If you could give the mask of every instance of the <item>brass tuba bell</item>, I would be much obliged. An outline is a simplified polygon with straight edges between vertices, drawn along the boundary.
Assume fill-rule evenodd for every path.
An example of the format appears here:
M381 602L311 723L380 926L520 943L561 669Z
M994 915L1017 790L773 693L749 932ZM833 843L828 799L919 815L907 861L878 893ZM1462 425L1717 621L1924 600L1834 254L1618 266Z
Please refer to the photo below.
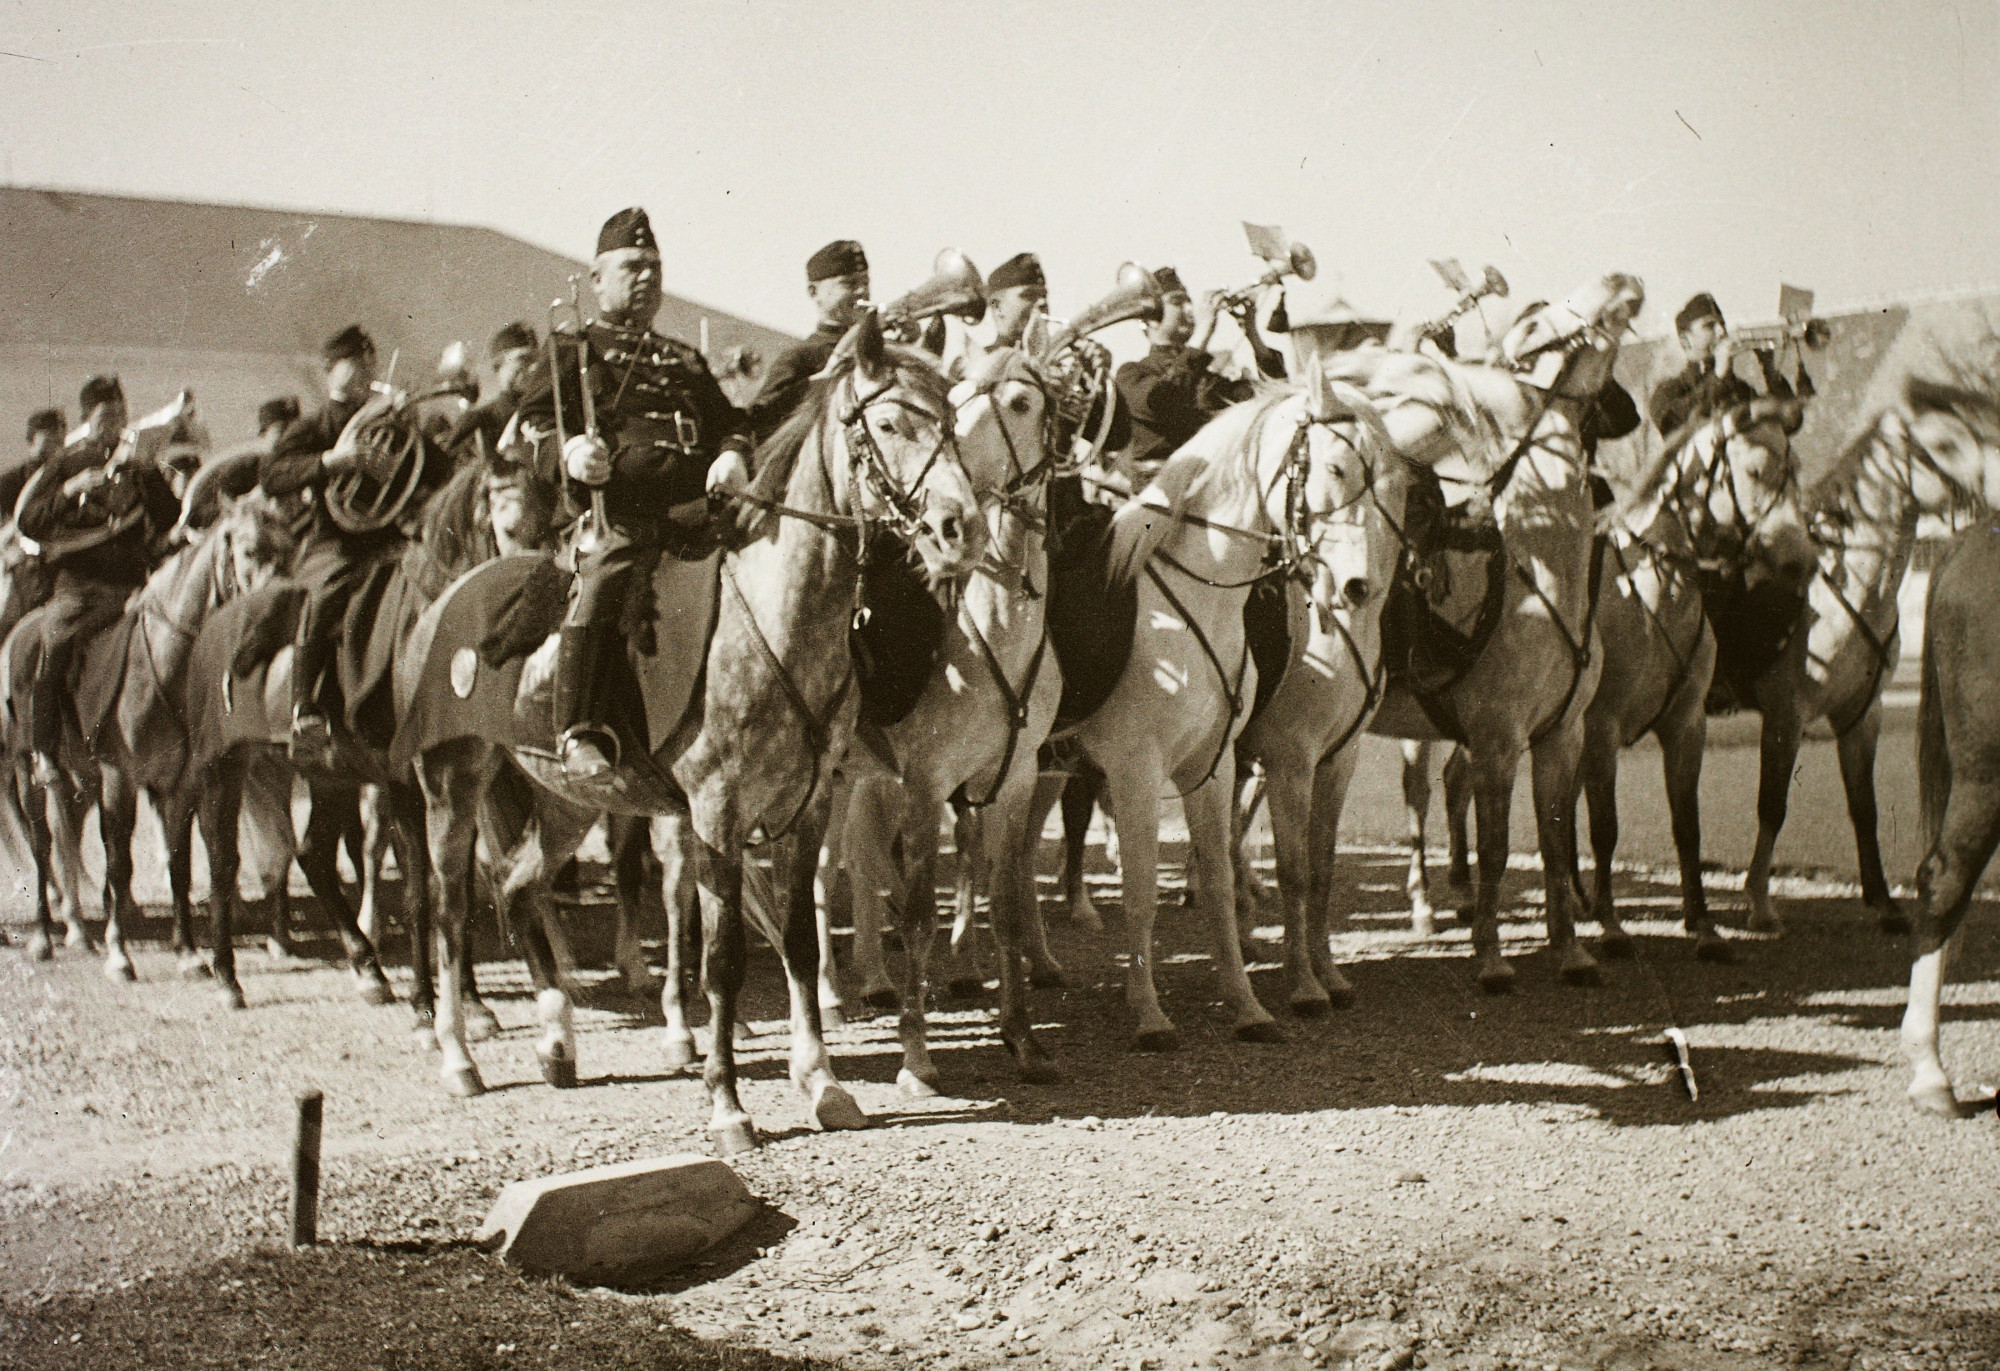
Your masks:
M935 259L933 275L922 284L890 303L881 313L884 325L907 325L945 314L955 315L969 324L976 324L983 319L986 309L986 293L983 276L963 253L953 248L944 248Z
M1118 323L1134 319L1157 321L1162 313L1162 293L1150 272L1132 261L1120 266L1114 290L1054 329L1035 351L1040 360L1047 361L1082 338Z

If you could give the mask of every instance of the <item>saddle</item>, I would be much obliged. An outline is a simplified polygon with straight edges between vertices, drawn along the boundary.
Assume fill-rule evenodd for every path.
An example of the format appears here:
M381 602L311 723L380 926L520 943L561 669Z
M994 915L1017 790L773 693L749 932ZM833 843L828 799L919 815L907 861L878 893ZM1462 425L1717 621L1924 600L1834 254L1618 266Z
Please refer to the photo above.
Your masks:
M1704 708L1711 717L1756 707L1756 684L1783 656L1802 620L1807 598L1807 587L1793 588L1770 580L1751 587L1741 569L1713 570L1704 568L1699 576L1704 606L1717 646L1716 667Z
M1131 583L1113 585L1108 574L1111 510L1083 499L1080 480L1065 478L1051 481L1048 488L1049 558L1046 624L1062 675L1062 689L1055 728L1059 731L1081 724L1103 705L1125 670L1132 651L1137 617L1137 587Z
M1459 732L1440 697L1473 668L1497 627L1505 605L1506 557L1499 527L1490 507L1448 506L1436 474L1423 469L1414 476L1406 509L1406 547L1382 610L1381 623L1385 674L1390 685L1406 687L1440 731L1449 737Z

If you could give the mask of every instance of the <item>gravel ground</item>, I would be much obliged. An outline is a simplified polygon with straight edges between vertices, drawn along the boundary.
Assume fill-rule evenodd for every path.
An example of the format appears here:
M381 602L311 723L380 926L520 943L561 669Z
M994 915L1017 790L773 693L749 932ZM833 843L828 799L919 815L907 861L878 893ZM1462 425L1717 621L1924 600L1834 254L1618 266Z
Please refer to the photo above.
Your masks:
M624 1296L522 1281L464 1243L505 1181L629 1158L706 1150L699 1083L662 1074L652 1012L597 984L579 1014L584 1088L559 1094L540 1085L531 1050L532 1003L519 961L481 968L506 1032L475 1049L492 1092L472 1102L445 1098L401 1008L364 1008L343 971L241 954L249 1011L227 1015L156 946L139 948L139 985L113 985L74 952L48 967L0 956L0 1365L776 1365L788 1358L971 1369L1004 1361L1167 1371L1182 1367L1967 1367L2000 1364L2000 1266L1976 1236L1993 1228L2000 1171L1991 1115L1954 1126L1906 1109L1895 1041L1908 949L1875 933L1851 888L1795 877L1779 883L1797 932L1781 943L1740 936L1740 966L1698 966L1675 928L1671 875L1633 870L1621 879L1641 960L1608 966L1603 990L1561 988L1530 918L1540 876L1525 863L1509 882L1507 936L1524 974L1514 997L1479 996L1461 927L1419 946L1399 927L1401 860L1364 849L1343 864L1354 1007L1264 1047L1232 1042L1193 920L1163 918L1162 994L1187 1043L1172 1057L1132 1055L1112 937L1054 930L1076 988L1038 999L1040 1030L1068 1074L1061 1086L1023 1087L991 1030L991 1004L949 1004L936 1016L937 1062L955 1099L899 1098L892 1022L856 1023L834 1034L840 1070L879 1125L861 1134L817 1135L783 1077L782 986L768 952L754 958L746 1100L770 1141L737 1167L768 1209L744 1235L670 1290ZM1946 1050L1964 1089L2000 1079L2000 930L1981 907L1951 995ZM323 1251L282 1252L290 1099L307 1084L327 1091ZM1661 1039L1671 1021L1692 1040L1701 1098L1689 1101ZM1740 925L1740 875L1714 874L1719 913ZM1274 1007L1284 996L1273 968L1256 977ZM1096 887L1114 931L1116 885Z

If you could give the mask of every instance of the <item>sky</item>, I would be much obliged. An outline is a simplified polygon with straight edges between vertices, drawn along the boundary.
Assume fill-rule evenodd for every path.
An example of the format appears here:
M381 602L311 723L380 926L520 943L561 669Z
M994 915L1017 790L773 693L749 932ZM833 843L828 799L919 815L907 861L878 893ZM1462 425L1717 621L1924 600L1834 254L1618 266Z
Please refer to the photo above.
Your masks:
M1278 224L1317 253L1324 286L1377 317L1432 316L1452 303L1426 258L1498 265L1521 303L1615 269L1637 272L1650 287L1641 333L1662 334L1687 295L1707 288L1738 322L1773 318L1780 281L1815 289L1822 310L2000 283L2000 29L1993 3L1276 3L864 3L445 0L211 3L0 0L0 152L11 184L484 224L567 254L587 257L602 219L628 203L650 209L672 293L795 333L810 328L803 259L831 237L862 240L882 299L919 282L940 247L958 246L985 270L1021 249L1042 256L1058 315L1103 295L1122 260L1175 265L1196 291L1256 277L1239 221Z

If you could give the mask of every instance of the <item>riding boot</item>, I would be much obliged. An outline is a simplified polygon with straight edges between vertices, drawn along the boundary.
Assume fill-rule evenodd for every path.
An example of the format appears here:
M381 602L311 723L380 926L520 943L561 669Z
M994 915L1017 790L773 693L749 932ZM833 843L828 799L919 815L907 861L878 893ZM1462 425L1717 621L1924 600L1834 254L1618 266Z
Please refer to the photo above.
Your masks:
M330 726L318 703L318 684L330 662L333 646L327 635L319 631L313 604L309 600L301 609L298 632L295 636L291 683L293 709L291 750L296 757L303 752L316 757L324 754L331 746Z
M555 675L552 683L554 714L559 753L567 777L585 781L599 778L616 767L618 744L614 733L592 717L593 692L592 687L605 632L599 627L566 625L561 628Z

